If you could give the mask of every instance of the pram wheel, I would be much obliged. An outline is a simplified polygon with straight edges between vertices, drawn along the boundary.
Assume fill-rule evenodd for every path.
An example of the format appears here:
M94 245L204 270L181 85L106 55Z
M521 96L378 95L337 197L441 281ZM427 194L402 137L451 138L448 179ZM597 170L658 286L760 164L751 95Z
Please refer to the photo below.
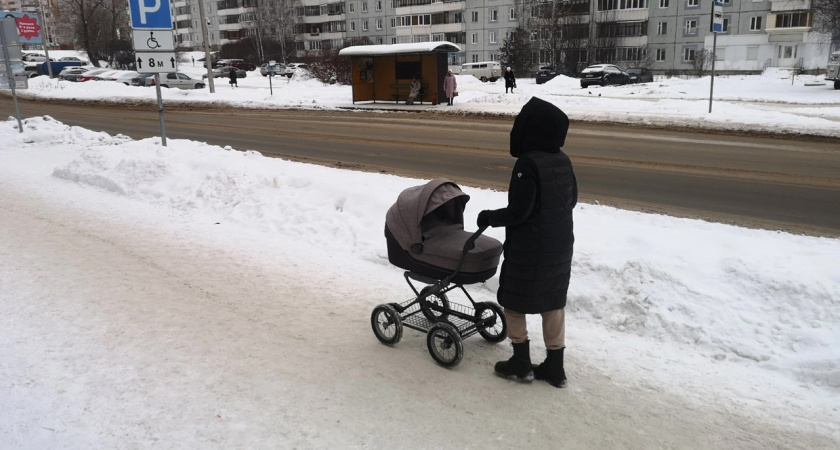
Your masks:
M463 357L463 345L461 337L456 328L447 322L437 322L431 326L427 334L427 347L433 359L439 364L446 367L452 367L459 364Z
M503 341L507 336L507 326L504 311L498 304L491 302L480 302L475 304L475 315L479 334L486 340L490 342L497 343ZM478 324L487 320L487 325Z
M392 345L400 341L403 333L403 328L402 321L399 315L391 305L385 304L380 304L374 308L371 317L371 324L374 334L383 344Z
M443 309L448 310L450 307L449 301L445 294L435 295L427 297L425 301L420 301L420 307L423 314L429 321L434 322L446 320L447 313L440 310Z

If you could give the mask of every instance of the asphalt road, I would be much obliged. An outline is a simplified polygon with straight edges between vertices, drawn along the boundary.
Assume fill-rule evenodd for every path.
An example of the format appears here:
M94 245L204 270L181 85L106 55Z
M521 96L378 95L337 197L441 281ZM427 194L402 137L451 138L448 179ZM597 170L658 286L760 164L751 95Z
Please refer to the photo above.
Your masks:
M840 237L840 139L704 132L573 122L564 150L571 156L578 179L581 200L632 209L812 235ZM465 116L460 114L359 111L256 110L167 104L164 114L167 139L191 139L243 150L257 150L264 154L339 167L427 178L442 176L463 184L506 189L513 161L508 152L508 137L513 117ZM92 103L19 100L22 117L49 115L67 124L140 138L162 135L156 104L112 105ZM0 95L0 115L14 116L14 108L9 95Z

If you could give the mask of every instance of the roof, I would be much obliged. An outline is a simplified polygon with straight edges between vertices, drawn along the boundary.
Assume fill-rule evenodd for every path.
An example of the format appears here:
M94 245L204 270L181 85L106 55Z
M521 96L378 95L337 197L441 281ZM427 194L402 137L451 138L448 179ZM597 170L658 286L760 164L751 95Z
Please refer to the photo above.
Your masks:
M371 45L353 46L345 48L339 51L339 56L366 56L381 55L404 54L435 53L446 52L446 53L459 52L462 50L456 45L447 41L438 41L434 42L426 42L401 44Z

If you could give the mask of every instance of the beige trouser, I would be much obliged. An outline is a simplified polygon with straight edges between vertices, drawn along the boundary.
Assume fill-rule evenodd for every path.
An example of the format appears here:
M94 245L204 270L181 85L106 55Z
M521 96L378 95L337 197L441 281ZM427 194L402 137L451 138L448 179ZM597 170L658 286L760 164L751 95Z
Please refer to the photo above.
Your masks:
M558 309L542 313L542 329L545 346L547 350L553 350L560 349L565 347L565 309ZM528 341L528 335L526 318L526 314L521 313L505 308L506 317L508 328L508 336L512 343L522 343Z

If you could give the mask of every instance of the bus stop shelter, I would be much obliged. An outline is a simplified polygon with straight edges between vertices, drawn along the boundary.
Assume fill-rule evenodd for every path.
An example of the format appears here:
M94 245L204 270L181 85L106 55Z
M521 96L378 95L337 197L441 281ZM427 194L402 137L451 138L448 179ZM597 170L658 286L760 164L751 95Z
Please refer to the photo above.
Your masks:
M460 48L454 44L446 41L401 44L352 46L340 50L339 55L351 57L353 103L369 101L397 103L406 101L414 76L419 76L423 88L417 102L436 105L445 99L443 82L448 70L448 53L461 52Z

